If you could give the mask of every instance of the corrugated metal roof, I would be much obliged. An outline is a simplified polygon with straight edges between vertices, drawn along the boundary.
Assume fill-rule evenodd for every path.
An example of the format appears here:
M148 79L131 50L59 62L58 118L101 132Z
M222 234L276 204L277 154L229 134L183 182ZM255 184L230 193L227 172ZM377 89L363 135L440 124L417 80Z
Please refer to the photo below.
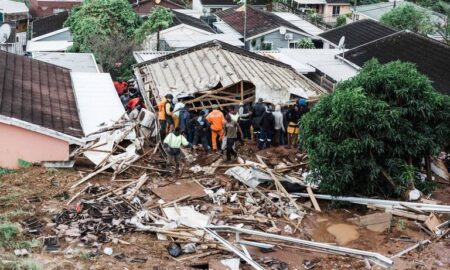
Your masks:
M135 59L138 64L144 62L155 59L162 56L175 52L173 51L153 51L149 50L147 51L135 51L134 50L133 55Z
M71 53L49 52L36 52L32 53L32 58L42 61L63 67L70 69L73 72L84 72L99 73L98 67L95 60L94 55L90 53Z
M112 124L125 114L124 108L118 96L109 73L97 73L71 72L71 78L73 83L73 87L79 112L82 128L86 136L101 129L105 125Z
M288 101L291 93L297 93L303 91L308 97L322 94L326 91L302 75L297 73L288 65L230 45L219 41L215 40L197 46L160 57L137 65L135 70L140 73L145 92L150 92L158 98L170 93L178 97L186 97L202 91L208 90L220 84L224 87L243 81L252 82L256 88L256 98L263 98L268 99L275 103Z
M23 3L15 1L5 0L1 0L0 3L0 8L4 13L8 14L27 13L28 13L29 10L25 3Z
M301 18L295 14L288 12L274 12L272 13L287 21L291 23L307 33L313 35L318 35L324 32L324 31L313 24Z

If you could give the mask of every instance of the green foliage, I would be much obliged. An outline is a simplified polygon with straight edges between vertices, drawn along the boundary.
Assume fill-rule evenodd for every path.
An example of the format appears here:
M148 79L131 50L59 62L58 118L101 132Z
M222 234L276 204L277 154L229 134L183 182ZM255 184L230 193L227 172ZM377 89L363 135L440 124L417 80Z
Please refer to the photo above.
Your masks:
M322 18L319 14L315 13L312 13L310 16L310 22L314 24L320 24L322 22Z
M338 27L346 24L346 16L344 15L339 15L336 19L336 27Z
M384 2L388 2L388 0L351 0L351 5L355 5L355 1L357 5L363 5L374 4Z
M0 168L0 176L3 175L10 174L15 172L15 170L3 168Z
M168 28L172 24L174 15L170 9L161 6L157 6L152 12L147 19L136 32L137 40L141 43L149 34L153 33L158 32L158 45L159 43L159 31Z
M139 17L134 11L128 1L124 0L85 0L80 6L73 9L68 19L65 23L65 26L69 27L73 36L74 45L71 51L80 52L90 52L94 54L105 72L120 73L121 69L128 70L130 66L124 67L125 59L132 57L132 48L135 44L134 39L135 29L138 28L141 22ZM114 52L118 52L110 57L101 57L101 52ZM115 46L118 39L122 46ZM117 54L120 54L120 58L117 58Z
M0 223L0 247L6 247L10 246L11 242L18 236L20 231L18 226L17 225L13 223L6 222L4 223Z
M296 48L313 49L315 48L315 46L313 42L310 38L304 38L300 40L296 43Z
M0 254L0 270L41 270L43 269L40 263L37 262L31 259L18 259L17 257L10 255L12 256L4 255Z
M413 185L416 178L413 172L418 168L423 157L436 153L450 141L450 97L435 91L426 77L418 72L413 64L396 61L381 66L375 59L367 63L357 76L338 85L336 91L322 98L302 120L305 148L308 153L312 173L309 181L320 182L321 191L334 195L349 195L400 194Z
M411 1L414 2L416 4L421 6L432 10L436 12L443 13L445 13L442 4L447 4L447 6L450 2L450 0L440 0L442 1L434 0L414 0L416 1Z
M422 34L428 34L432 32L434 28L430 13L423 9L418 8L412 4L408 3L403 4L398 6L382 16L380 20L381 22L401 30L410 30L410 31Z
M19 167L24 168L28 168L32 166L32 163L29 162L25 160L19 159L18 161Z
M11 205L19 196L20 194L16 192L11 192L6 195L2 196L0 196L0 205L7 206Z

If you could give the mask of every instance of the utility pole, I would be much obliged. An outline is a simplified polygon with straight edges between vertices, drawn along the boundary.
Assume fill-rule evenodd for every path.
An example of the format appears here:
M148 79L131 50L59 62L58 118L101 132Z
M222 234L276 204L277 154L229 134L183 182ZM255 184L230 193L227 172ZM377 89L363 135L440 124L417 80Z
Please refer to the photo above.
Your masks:
M247 27L247 0L244 0L244 32L243 36L244 40L244 49L247 49L246 35Z

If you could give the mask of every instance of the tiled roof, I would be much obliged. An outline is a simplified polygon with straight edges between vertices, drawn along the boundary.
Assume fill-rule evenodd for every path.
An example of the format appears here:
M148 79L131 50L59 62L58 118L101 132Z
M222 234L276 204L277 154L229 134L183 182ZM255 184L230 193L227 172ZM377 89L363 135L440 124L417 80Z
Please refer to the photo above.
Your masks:
M418 70L427 76L433 83L434 88L443 93L450 95L450 70L449 66L450 60L450 46L424 36L410 32L404 31L386 37L345 52L345 59L361 67L370 59L375 58L381 63L386 63L397 60L414 63L416 64Z
M217 6L230 6L237 5L238 2L239 4L239 1L231 0L200 0L202 4L202 5ZM265 5L270 1L264 0L248 0L248 3L252 5Z
M287 101L292 91L302 92L305 97L320 95L326 91L315 84L303 75L299 74L290 66L280 62L219 41L215 40L146 61L135 66L135 72L139 73L142 80L142 85L145 92L151 92L155 97L160 97L170 93L178 97L184 97L213 88L220 83L224 87L230 86L242 81L252 82L256 87L256 95L271 100L275 103Z
M35 19L32 23L32 38L33 38L62 29L65 21L66 21L69 15L70 14L66 11L60 13L40 18Z
M392 34L398 31L394 29L386 26L385 26L378 22L372 20L366 19L368 20L361 20L327 31L323 33L319 34L319 36L337 45L341 37L345 35L345 48L350 49L375 40Z
M78 113L70 75L70 70L26 57L13 54L8 52L0 51L0 115L20 120L60 132L64 134L79 138L83 136Z
M208 32L215 33L215 31L205 22L200 19L196 18L192 16L188 15L178 12L172 10L172 11L174 15L173 22L173 26L175 26L181 24L185 24Z
M153 9L158 6L167 7L165 8L174 9L185 9L185 7L184 6L169 0L162 0L158 3L155 2L155 0L149 0L139 1L137 5L135 0L131 1L133 8L135 12L141 15L146 15L150 14Z
M272 13L261 10L251 6L247 6L247 38L250 38L256 35L272 30L276 29L282 26L295 30L302 32L304 32L294 25ZM228 9L215 13L217 16L229 25L238 32L243 35L244 33L244 14L245 14L243 6L238 6L233 8Z

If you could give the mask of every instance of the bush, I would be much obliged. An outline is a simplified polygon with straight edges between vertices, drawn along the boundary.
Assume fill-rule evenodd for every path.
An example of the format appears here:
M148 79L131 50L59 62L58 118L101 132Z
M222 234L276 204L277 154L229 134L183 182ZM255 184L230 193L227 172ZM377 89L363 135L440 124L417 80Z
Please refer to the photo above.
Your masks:
M338 27L346 24L346 16L344 15L339 15L336 19L336 27Z
M320 182L320 191L334 195L353 195L358 194L371 196L375 194L398 195L414 185L417 175L411 172L419 168L423 157L438 153L441 148L450 142L450 98L435 91L427 77L419 73L413 64L396 61L381 66L377 61L371 60L360 72L357 76L338 85L335 92L321 98L317 105L302 118L305 147L308 153L312 173L309 181Z
M313 42L310 38L304 38L300 40L296 43L296 48L313 49L315 48L315 46Z

